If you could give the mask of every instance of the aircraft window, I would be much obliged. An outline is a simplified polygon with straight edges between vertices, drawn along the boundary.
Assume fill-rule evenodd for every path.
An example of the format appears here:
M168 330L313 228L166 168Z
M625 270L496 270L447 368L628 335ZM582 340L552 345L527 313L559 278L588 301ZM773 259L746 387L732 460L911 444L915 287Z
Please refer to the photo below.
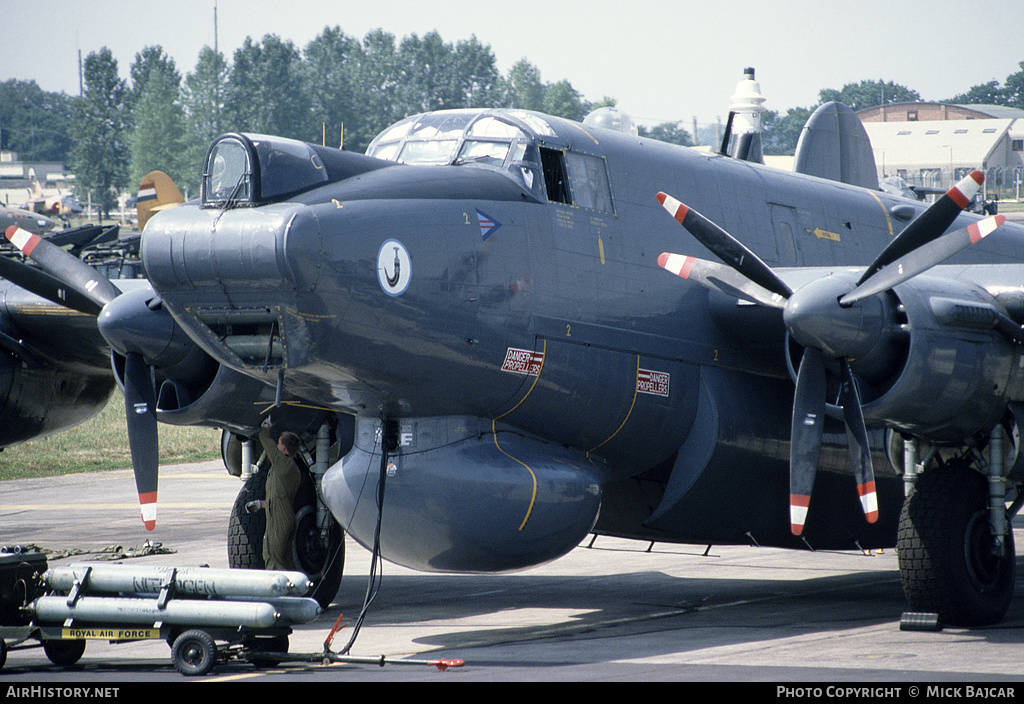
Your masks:
M572 203L566 178L563 155L561 151L545 148L540 148L541 160L546 188L549 201L570 204Z
M378 144L372 151L368 152L370 156L373 156L380 159L395 161L397 157L401 144L400 140L395 142Z
M476 141L466 140L463 145L458 156L457 163L479 163L502 167L509 150L510 145L506 142Z
M407 134L415 116L400 121L392 126L387 128L377 137L375 141L381 143L395 141L400 141Z
M557 134L547 121L538 115L529 112L517 110L510 110L509 113L527 125L532 131L541 136L552 137L558 136Z
M452 152L458 142L455 138L447 140L415 141L407 141L401 151L398 161L405 163L434 164L448 164L451 160Z
M228 201L248 201L251 196L250 190L252 178L248 151L241 142L233 138L226 138L214 144L208 153L203 182L203 203L224 203Z
M439 113L424 115L415 123L408 136L408 140L456 140L460 138L470 120L475 116L475 112L460 112L451 113Z
M525 139L529 138L520 129L508 123L493 117L487 116L478 120L471 125L467 133L468 137L482 137L511 140L516 138Z
M569 178L575 203L580 207L606 213L613 212L610 190L604 159L572 152L568 152L566 156Z

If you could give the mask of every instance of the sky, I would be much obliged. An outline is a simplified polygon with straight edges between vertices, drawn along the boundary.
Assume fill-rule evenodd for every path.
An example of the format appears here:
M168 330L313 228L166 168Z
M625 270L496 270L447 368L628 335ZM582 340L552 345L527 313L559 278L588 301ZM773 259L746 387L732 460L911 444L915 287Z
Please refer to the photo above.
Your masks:
M754 67L768 108L783 113L791 107L814 107L820 90L866 80L892 81L918 91L924 100L943 100L991 80L1002 82L1024 62L1024 2L1020 0L781 0L627 0L446 0L434 3L417 0L191 0L0 0L0 79L35 80L43 90L79 94L78 58L108 46L126 79L137 51L158 44L174 59L183 75L193 69L202 46L215 44L214 9L216 4L218 47L229 58L246 38L275 34L302 49L327 26L339 26L346 34L360 39L377 27L400 38L436 30L447 43L473 37L490 46L502 74L523 57L537 67L545 83L566 79L591 102L610 96L640 124L681 121L689 129L695 117L701 125L727 117L729 100L745 67Z

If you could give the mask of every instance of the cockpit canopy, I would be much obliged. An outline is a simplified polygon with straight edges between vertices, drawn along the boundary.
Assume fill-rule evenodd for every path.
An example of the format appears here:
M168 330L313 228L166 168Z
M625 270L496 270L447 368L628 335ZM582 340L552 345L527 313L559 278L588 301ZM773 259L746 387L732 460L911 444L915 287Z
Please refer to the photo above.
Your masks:
M480 165L501 169L539 199L610 213L614 212L604 158L575 151L572 147L557 146L566 141L542 115L520 110L495 110L465 109L420 114L405 119L384 130L367 146L367 156L407 164L442 165Z
M546 134L554 135L549 125L533 118L534 126L524 123L529 114L507 111L500 114L478 110L451 110L411 116L389 127L372 141L367 150L367 155L402 163L433 164L484 163L500 167L511 161L522 161L534 139L527 129L540 127Z
M204 206L211 207L265 203L327 183L329 179L324 163L312 145L296 140L261 135L231 133L218 138L209 149L204 167L202 183L202 201Z
M399 164L465 166L499 171L520 185L528 198L582 208L606 214L615 214L606 160L595 139L577 124L522 110L496 110L478 109L442 111L411 116L382 131L370 144L365 155L290 139L256 134L229 133L216 139L207 153L201 185L202 207L226 208L262 205L286 199L328 184L340 182L357 175Z

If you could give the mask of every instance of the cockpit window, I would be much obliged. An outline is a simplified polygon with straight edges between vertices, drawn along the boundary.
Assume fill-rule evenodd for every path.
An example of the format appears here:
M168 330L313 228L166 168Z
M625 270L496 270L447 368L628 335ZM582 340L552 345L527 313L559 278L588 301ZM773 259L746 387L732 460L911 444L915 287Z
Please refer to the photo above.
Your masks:
M252 174L247 148L238 139L226 138L215 143L208 153L203 180L203 203L225 203L231 200L247 201L251 198Z
M509 142L474 141L466 140L461 148L456 163L484 163L499 167L503 165L510 148Z
M553 126L543 115L517 110L467 110L443 111L412 116L388 128L372 141L366 151L369 156L409 164L446 164L456 166L478 166L501 169L515 180L537 199L614 216L615 210L605 157L577 152L573 146L560 145L561 140L548 138L559 137Z
M217 139L208 152L203 176L202 191L203 205L209 207L228 207L269 202L322 185L328 181L328 174L320 157L311 145L295 140L251 134L229 134Z
M367 150L367 155L408 164L488 164L494 166L503 166L510 151L520 159L526 150L522 147L512 150L513 144L531 142L531 136L510 122L477 110L452 110L415 116L402 121L388 128L372 141Z
M580 207L611 214L613 210L608 178L604 159L599 157L581 154L570 151L566 153L565 158L575 204Z
M491 116L484 116L472 124L467 132L467 136L471 138L475 137L480 138L505 139L507 140L516 139L527 139L527 135L519 128L509 123Z

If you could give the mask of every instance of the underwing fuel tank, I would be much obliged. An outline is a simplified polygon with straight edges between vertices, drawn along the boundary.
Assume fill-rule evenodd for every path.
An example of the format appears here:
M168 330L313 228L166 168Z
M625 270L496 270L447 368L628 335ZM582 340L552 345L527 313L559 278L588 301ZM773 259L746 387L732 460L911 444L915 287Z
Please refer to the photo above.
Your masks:
M371 550L377 526L379 486L383 479L383 506L380 524L380 545L382 558L416 570L438 572L494 572L521 569L555 559L571 551L593 529L601 504L605 473L599 464L562 446L537 440L486 419L454 416L395 420L394 443L382 472L380 422L374 418L357 417L354 449L326 473L322 487L329 509L353 538Z
M105 565L99 564L74 563L63 567L50 568L44 575L45 584L54 591L69 592L77 585L87 592L157 594L168 585L175 595L229 597L262 597L305 596L313 585L304 573L298 572L204 568L200 567L180 568L164 566Z

